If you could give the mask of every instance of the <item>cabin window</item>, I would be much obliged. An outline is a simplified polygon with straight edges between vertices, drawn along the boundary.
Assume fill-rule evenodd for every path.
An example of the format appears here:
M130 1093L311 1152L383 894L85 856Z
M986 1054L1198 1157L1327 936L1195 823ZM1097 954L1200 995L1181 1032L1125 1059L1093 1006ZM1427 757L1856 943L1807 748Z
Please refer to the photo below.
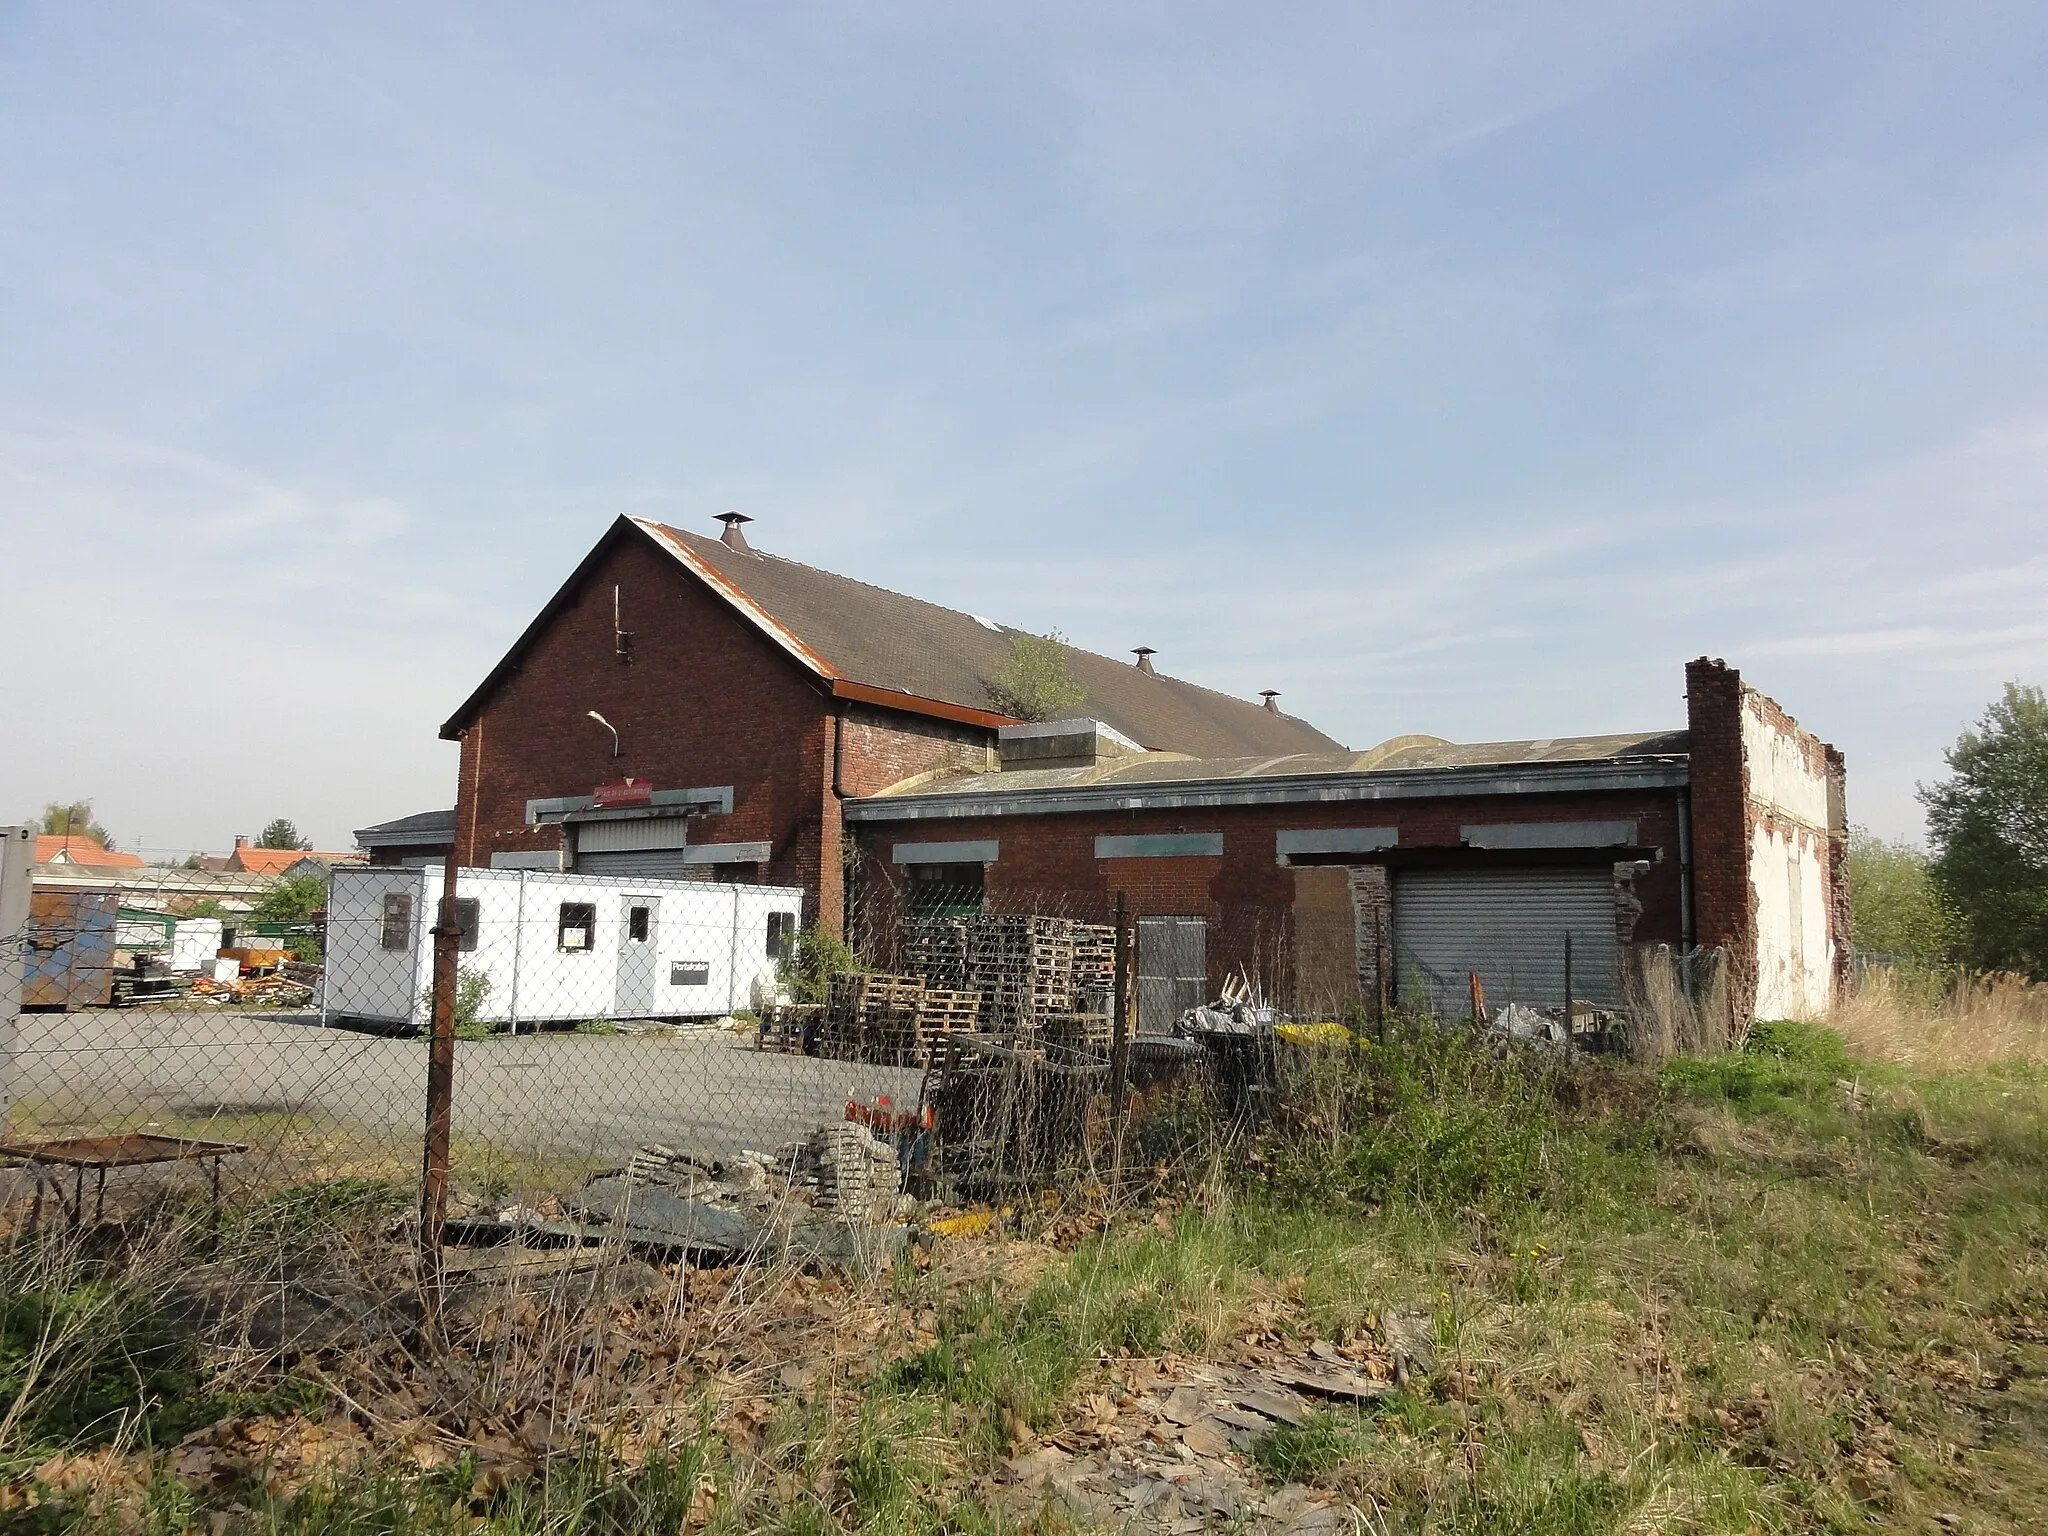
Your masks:
M402 951L411 948L413 930L413 897L406 893L392 892L384 894L382 901L381 947L388 951Z
M767 917L765 953L769 958L779 960L788 958L793 951L797 920L795 914L784 912L770 912Z
M591 903L562 903L559 908L558 931L558 949L567 952L589 952L593 947L595 923L595 905Z
M479 899L473 898L458 898L454 904L458 934L458 950L465 953L475 951L478 944L480 925Z
M649 933L649 907L642 905L633 905L628 910L628 938L633 942L643 943L647 941Z

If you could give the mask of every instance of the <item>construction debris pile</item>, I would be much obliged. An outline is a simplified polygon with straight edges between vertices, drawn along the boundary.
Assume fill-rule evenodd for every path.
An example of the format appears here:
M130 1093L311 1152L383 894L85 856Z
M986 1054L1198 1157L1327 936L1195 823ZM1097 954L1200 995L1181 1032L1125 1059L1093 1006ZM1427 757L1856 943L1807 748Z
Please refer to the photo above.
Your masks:
M227 1004L258 1005L295 1008L309 1006L315 997L315 987L278 972L268 974L239 976L227 981L202 976L190 984L188 995L216 1005Z
M728 1159L652 1143L636 1151L622 1167L594 1176L582 1189L538 1209L514 1205L457 1222L451 1235L459 1241L494 1243L511 1236L576 1243L603 1236L656 1248L722 1256L792 1248L831 1263L901 1247L908 1230L899 1224L910 1205L904 1195L898 1148L864 1124L851 1121L824 1126L769 1153L745 1149Z
M778 1147L771 1165L762 1159L763 1177L784 1179L792 1190L798 1190L820 1210L846 1221L870 1225L884 1222L899 1214L903 1183L899 1152L866 1126L851 1122L822 1127L805 1140ZM759 1154L741 1153L741 1160L757 1158Z

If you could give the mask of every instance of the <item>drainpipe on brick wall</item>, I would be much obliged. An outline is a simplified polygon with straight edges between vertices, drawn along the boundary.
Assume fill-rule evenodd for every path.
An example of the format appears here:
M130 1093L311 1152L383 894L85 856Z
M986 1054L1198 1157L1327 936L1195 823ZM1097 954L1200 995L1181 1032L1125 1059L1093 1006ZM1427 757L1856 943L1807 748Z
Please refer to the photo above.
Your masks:
M1691 811L1689 790L1681 788L1676 792L1681 916L1681 944L1687 950L1697 947L1697 937L1694 914Z
M832 789L836 797L842 800L847 797L843 781L844 733L846 706L842 700L837 706L834 717L835 723L833 755Z

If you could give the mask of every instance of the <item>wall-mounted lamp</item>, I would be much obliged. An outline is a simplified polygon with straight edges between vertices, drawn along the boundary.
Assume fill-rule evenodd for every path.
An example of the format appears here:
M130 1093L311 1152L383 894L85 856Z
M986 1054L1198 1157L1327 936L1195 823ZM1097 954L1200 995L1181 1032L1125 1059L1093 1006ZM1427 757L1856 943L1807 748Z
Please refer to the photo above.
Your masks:
M613 740L613 746L612 757L617 758L620 754L620 744L618 731L603 715L596 711L587 711L587 716L610 732Z

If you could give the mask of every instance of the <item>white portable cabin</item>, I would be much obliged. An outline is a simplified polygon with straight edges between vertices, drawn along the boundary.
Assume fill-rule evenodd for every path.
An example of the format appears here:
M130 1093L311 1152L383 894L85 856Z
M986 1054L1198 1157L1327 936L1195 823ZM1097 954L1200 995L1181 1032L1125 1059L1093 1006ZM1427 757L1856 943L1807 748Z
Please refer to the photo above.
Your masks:
M456 886L463 930L458 966L489 981L476 1022L513 1028L598 1019L712 1017L748 1005L756 978L774 971L777 956L793 939L803 910L801 889L525 870L462 869ZM324 1020L426 1028L433 962L432 934L443 892L440 868L335 868L330 881L322 1008Z

